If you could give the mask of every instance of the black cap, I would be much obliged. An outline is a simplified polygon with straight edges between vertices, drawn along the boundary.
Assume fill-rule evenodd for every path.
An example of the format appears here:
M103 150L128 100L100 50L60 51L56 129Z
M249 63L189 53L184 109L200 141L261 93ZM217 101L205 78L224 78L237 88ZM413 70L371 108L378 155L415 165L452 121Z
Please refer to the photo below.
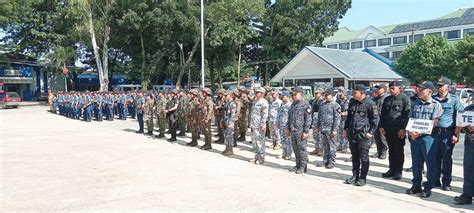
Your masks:
M389 83L389 87L396 86L402 87L404 85L402 81L393 81Z
M365 85L361 84L356 84L353 89L354 90L361 91L365 92Z
M443 77L439 78L436 84L439 85L444 85L448 84L451 85L452 83L452 82L449 78L442 76Z
M419 84L417 84L417 87L428 89L432 90L433 92L435 89L435 88L434 84L430 81L425 81Z
M333 88L326 88L324 92L326 95L330 95L328 94L333 95L335 94L335 92Z
M387 88L385 84L381 84L383 85L378 85L374 86L375 90L376 88L377 90L383 88L386 92L387 90Z

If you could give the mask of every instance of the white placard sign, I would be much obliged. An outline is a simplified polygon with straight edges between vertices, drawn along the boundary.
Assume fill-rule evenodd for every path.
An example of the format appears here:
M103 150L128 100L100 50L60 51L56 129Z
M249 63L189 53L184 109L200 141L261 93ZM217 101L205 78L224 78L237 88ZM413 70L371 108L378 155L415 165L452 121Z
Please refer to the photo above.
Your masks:
M410 118L407 125L406 130L413 132L416 132L424 134L431 134L433 127L434 122L433 120L419 119L414 118Z
M460 112L457 113L456 124L456 126L463 127L471 125L474 126L474 111L466 111L462 113Z

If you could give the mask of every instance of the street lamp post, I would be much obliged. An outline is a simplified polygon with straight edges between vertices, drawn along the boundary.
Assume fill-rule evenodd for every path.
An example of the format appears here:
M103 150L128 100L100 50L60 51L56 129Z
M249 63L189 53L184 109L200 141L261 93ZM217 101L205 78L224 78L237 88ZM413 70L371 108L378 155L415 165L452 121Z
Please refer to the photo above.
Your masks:
M205 84L204 73L204 0L201 0L201 88L204 88Z

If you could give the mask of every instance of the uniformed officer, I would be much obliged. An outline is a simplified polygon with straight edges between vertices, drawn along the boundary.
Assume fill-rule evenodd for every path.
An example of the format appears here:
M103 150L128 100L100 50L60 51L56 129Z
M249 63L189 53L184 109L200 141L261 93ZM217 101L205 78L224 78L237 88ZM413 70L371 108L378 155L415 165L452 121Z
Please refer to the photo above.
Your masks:
M165 131L167 120L165 111L168 100L163 91L160 91L158 95L158 97L155 104L155 112L158 128L159 126L159 135L155 136L158 138L162 138L165 137Z
M177 111L178 115L178 125L180 132L176 135L179 136L185 136L186 126L186 108L189 102L188 98L183 90L182 90L180 91L179 92L179 106Z
M312 120L312 110L310 104L303 98L304 90L300 87L296 87L292 93L293 102L288 113L288 120L285 133L291 138L292 146L295 153L296 161L296 165L292 169L288 170L297 174L301 174L307 172L308 155L307 148L307 140L311 126Z
M342 153L347 153L347 150L349 146L347 138L343 137L342 133L344 129L345 120L346 120L348 113L349 100L347 92L345 90L341 90L338 96L337 103L340 105L341 109L341 121L338 130L338 136L337 134L339 145L338 150Z
M442 114L439 120L438 126L434 128L434 132L435 142L438 147L438 151L436 165L437 165L435 186L441 186L443 191L452 191L451 185L452 177L452 157L454 146L459 140L459 135L462 128L456 128L456 119L458 111L463 111L463 107L459 100L458 96L448 93L451 85L451 80L445 77L441 77L436 84L438 92L438 94L433 96L436 101L440 102L443 110ZM441 173L443 176L440 183Z
M465 133L464 148L463 171L464 174L463 179L463 193L459 196L455 196L454 201L458 204L472 204L472 200L474 195L474 126L471 125L464 128ZM465 108L465 111L474 111L474 104L472 101L471 104ZM471 95L471 102L472 100L472 93Z
M394 81L389 84L390 96L386 97L381 107L381 110L379 126L379 131L385 136L389 149L389 170L381 175L384 177L391 177L395 180L399 180L402 178L402 174L404 161L404 150L406 134L405 129L410 115L411 103L408 96L402 93L401 88L403 85L401 81Z
M348 116L345 123L343 134L349 140L352 159L352 170L353 176L345 181L348 184L353 184L357 186L365 186L370 163L369 160L370 139L372 139L375 131L376 131L379 117L378 112L379 112L377 106L370 98L366 97L365 90L365 86L361 84L357 84L353 89L352 94L353 98L349 104Z
M274 92L273 88L272 88L269 86L264 86L263 88L265 89L266 93L266 95L264 97L267 101L269 104L273 102L273 95L272 95ZM266 130L265 134L267 138L272 139L272 137L269 126L269 121L267 118L266 125Z
M252 142L255 153L255 157L249 161L257 164L263 164L265 160L265 142L266 122L268 118L269 103L264 97L266 91L263 88L259 87L255 89L255 102L253 103L251 115Z
M235 121L237 120L236 107L236 105L234 101L237 96L240 93L237 89L233 91L228 91L225 95L227 102L223 108L224 110L224 116L220 125L221 125L222 129L225 129L225 143L226 147L222 154L226 156L231 155L233 154L234 138Z
M372 158L386 159L387 155L388 146L387 143L385 136L380 132L379 128L377 128L374 133L374 139L377 149L377 153L376 153L370 157L374 157ZM388 95L387 93L387 89L386 85L382 84L383 85L377 85L373 88L375 88L374 94L375 96L373 99L376 104L379 111L379 116L381 111L383 102Z
M141 92L137 94L137 96L134 101L136 106L137 112L137 119L139 126L139 130L135 132L137 133L144 133L144 119L143 121L145 111L144 110L145 100L142 93Z
M226 91L223 89L218 89L217 92L217 96L215 105L214 109L215 121L217 128L217 134L218 140L215 141L215 143L222 144L224 143L224 129L221 124L223 119L224 109L227 97Z
M436 175L436 161L437 147L434 141L433 134L424 134L413 131L409 131L410 146L411 150L413 179L412 180L413 186L405 192L408 194L415 194L420 193L420 197L431 197L431 190L434 186ZM434 122L433 126L437 126L438 120L442 112L441 104L431 97L435 87L433 83L429 81L426 81L417 85L420 89L419 96L414 102L411 107L410 118L429 120ZM425 161L427 166L427 174L426 172L427 181L423 183L424 187L422 191L422 172Z
M148 94L146 98L145 107L144 105L145 120L147 127L147 131L146 135L153 135L153 127L154 129L153 122L153 110L154 102L151 94Z
M323 96L324 90L321 88L317 88L314 94L314 98L310 101L310 104L312 108L312 125L311 127L313 131L312 134L313 134L313 138L315 142L315 150L309 153L311 155L315 155L322 156L323 154L322 146L321 141L321 134L315 130L318 128L316 127L318 120L318 114L320 106L323 100Z
M272 95L273 102L270 105L268 120L272 141L272 148L275 150L279 149L281 146L280 130L277 125L278 111L282 102L277 92L273 92Z
M201 91L203 91L203 99L201 104L199 108L201 109L202 116L201 125L202 129L205 139L205 143L204 145L200 147L200 149L207 150L212 149L212 144L211 146L212 141L211 126L210 128L213 113L214 109L214 104L211 97L212 93L212 92L209 88L205 88Z
M293 150L290 138L286 133L285 131L287 126L288 118L288 114L291 107L292 103L290 100L290 95L291 97L290 91L286 89L284 89L279 91L280 98L282 102L278 111L277 126L280 132L281 141L282 147L282 158L286 160L290 160L293 152Z
M323 162L315 164L320 167L325 167L328 169L334 168L335 164L337 144L337 132L339 127L341 115L341 108L339 104L334 101L334 90L331 88L327 88L324 94L324 100L321 104L319 110L318 116L318 120L316 126L316 131L321 134L324 152Z
M198 133L199 129L200 115L200 110L198 109L200 102L199 104L198 92L196 89L192 89L191 91L190 89L191 98L190 103L188 109L188 119L190 120L191 136L192 141L186 144L189 146L194 147L198 145L197 138Z
M239 115L238 118L239 119L238 124L239 125L238 130L238 134L239 136L238 141L246 141L246 134L248 129L249 123L250 108L252 104L248 96L248 92L247 88L243 87L240 87L239 90L240 96L237 111ZM240 108L239 106L240 103Z
M177 134L177 110L179 106L179 101L177 95L178 91L176 90L172 90L170 94L171 94L171 99L167 102L165 111L168 122L169 129L171 136L172 137L168 139L169 142L173 142L177 140L176 138Z

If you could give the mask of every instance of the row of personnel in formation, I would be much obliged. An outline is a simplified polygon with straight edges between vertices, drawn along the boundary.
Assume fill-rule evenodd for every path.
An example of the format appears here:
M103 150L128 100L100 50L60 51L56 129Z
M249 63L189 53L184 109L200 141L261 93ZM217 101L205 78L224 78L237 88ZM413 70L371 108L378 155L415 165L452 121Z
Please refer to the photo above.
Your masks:
M430 197L432 188L438 187L446 191L451 191L452 171L452 155L455 144L459 141L461 131L465 131L464 174L463 194L454 198L457 204L471 204L474 188L474 127L470 126L464 128L456 127L456 114L465 110L474 111L473 103L464 110L457 96L448 93L452 81L442 76L436 84L428 81L418 84L415 96L409 97L403 94L404 85L398 81L391 82L388 86L383 85L375 86L371 94L367 94L365 85L355 85L350 96L344 89L317 89L312 100L303 99L304 91L301 87L276 91L269 87L248 89L243 87L233 90L217 90L215 98L209 88L181 91L175 90L168 92L87 93L63 93L53 94L50 98L51 111L65 116L78 119L83 115L85 121L90 121L93 116L100 122L103 118L113 121L114 115L126 120L127 115L137 118L139 126L137 133L144 133L146 123L147 135L153 135L154 123L158 125L158 138L164 138L166 127L171 135L170 142L176 141L178 136L185 136L186 131L191 131L191 141L186 145L197 146L200 133L204 134L204 144L200 148L204 150L212 149L211 123L214 115L218 139L215 143L223 143L226 147L222 155L233 155L233 147L237 146L237 141L244 141L249 127L251 131L253 148L256 156L249 161L255 164L264 164L266 149L265 142L266 136L272 140L272 149L282 148L282 159L290 160L294 153L296 164L290 171L300 174L307 172L308 156L308 139L311 134L315 142L315 150L309 154L320 155L324 159L315 166L331 169L335 167L336 151L346 152L350 149L353 176L344 182L364 187L369 169L369 149L374 141L378 151L373 157L385 159L388 151L389 169L381 176L399 181L402 177L404 161L404 148L406 141L410 143L413 179L411 188L406 190L407 194L417 194L421 197ZM435 124L431 135L405 130L410 118L433 120ZM422 183L423 164L426 164L426 181Z

